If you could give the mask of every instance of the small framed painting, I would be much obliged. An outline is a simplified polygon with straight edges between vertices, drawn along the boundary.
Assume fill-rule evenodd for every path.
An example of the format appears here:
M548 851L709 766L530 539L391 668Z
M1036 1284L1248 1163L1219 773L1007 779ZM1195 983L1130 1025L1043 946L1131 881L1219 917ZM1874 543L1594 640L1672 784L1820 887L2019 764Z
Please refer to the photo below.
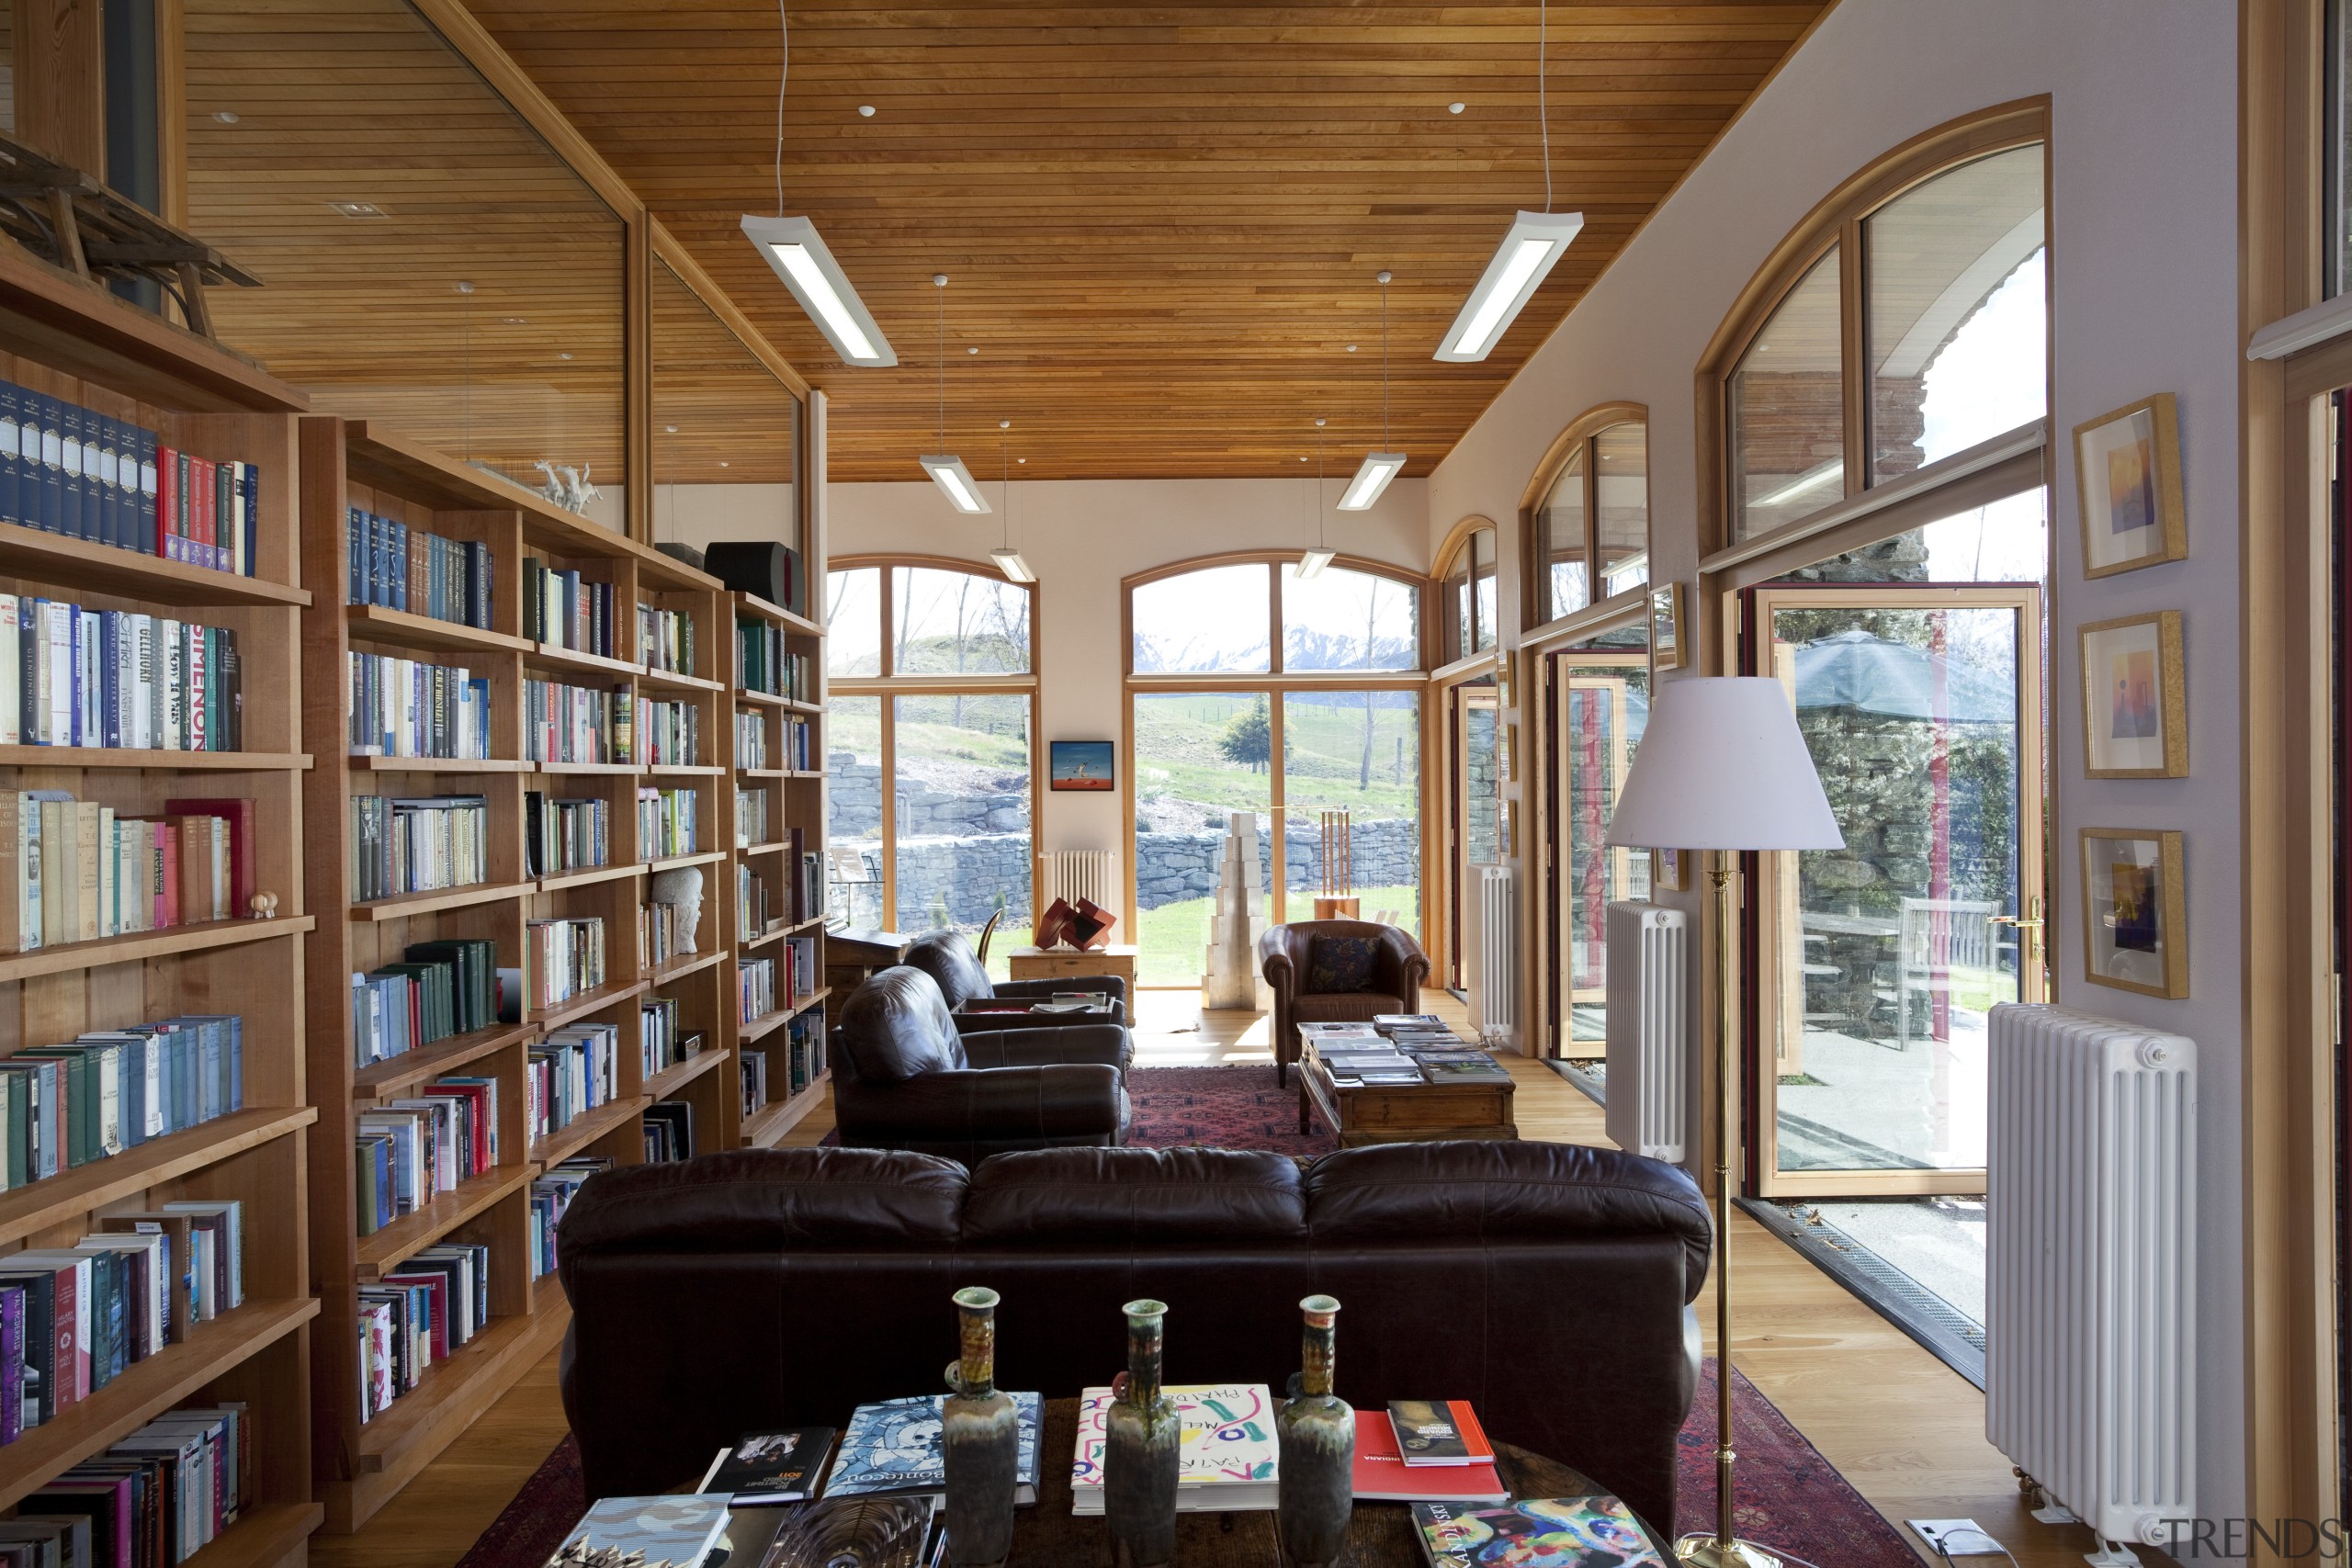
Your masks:
M2188 553L2176 407L2172 395L2164 392L2075 427L2085 576L2098 577L2184 558Z
M1501 777L1505 783L1517 783L1519 776L1519 725L1514 722L1506 724L1503 728L1501 753Z
M1653 671L1663 671L1679 668L1683 661L1679 639L1679 627L1682 617L1682 584L1679 581L1652 585L1650 592L1650 641Z
M2086 978L2093 983L2174 1000L2188 997L2182 833L2177 831L2123 829L2084 829L2082 832Z
M1105 740L1057 740L1049 742L1049 788L1054 791L1110 791L1115 788L1114 742Z
M1654 890L1679 892L1688 890L1688 867L1690 852L1674 849L1652 849L1651 853L1652 885Z
M1504 651L1498 654L1497 674L1499 705L1507 709L1516 709L1516 682L1513 659L1510 652Z
M2088 624L2078 628L2084 696L2086 773L2092 778L2168 778L2188 773L2181 614L2166 612Z

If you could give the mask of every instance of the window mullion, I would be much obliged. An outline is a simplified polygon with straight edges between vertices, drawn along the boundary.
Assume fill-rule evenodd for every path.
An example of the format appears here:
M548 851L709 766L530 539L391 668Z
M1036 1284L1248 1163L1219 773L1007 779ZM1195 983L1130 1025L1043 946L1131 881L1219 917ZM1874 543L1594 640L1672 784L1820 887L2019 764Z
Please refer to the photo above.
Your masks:
M1871 472L1869 428L1871 379L1868 359L1866 311L1867 276L1863 220L1855 217L1844 224L1840 239L1839 310L1843 384L1845 481L1843 494L1851 495L1867 487Z

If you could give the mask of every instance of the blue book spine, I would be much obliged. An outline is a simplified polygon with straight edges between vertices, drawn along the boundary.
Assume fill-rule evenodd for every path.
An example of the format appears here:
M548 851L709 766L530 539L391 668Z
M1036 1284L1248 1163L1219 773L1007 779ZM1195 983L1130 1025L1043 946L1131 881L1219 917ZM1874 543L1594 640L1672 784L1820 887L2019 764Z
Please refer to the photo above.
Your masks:
M63 434L61 422L61 406L57 400L45 394L32 394L39 427L40 488L36 525L52 533L64 533L63 462Z
M21 508L20 489L23 462L21 450L23 427L19 389L13 384L0 380L0 520L19 525L25 521ZM9 1398L5 1385L0 1385L0 1404Z
M407 613L411 608L408 568L409 530L405 525L395 523L390 525L389 567L395 608Z
M137 502L139 524L136 548L152 557L161 554L159 509L158 458L159 438L156 433L142 427L137 431L138 491Z
M346 604L364 604L364 514L357 507L349 507L346 515L345 545L346 552Z
M113 547L119 543L114 425L112 418L94 411L85 411L85 476L93 539Z
M59 400L57 406L61 443L61 490L62 502L61 531L70 537L87 539L92 536L86 512L87 487L83 444L83 411L78 406Z

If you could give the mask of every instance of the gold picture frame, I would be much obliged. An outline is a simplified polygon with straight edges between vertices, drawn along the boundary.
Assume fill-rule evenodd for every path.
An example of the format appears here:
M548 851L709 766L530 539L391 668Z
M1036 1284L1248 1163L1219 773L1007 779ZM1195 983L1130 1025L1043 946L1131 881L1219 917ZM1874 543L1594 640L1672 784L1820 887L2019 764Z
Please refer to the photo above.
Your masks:
M2084 577L2096 578L2185 558L2188 553L2176 402L2171 393L2159 393L2074 427Z
M2188 775L2182 615L2176 610L2089 623L2078 627L2078 649L2081 664L2085 773L2089 778L2177 778Z
M1689 886L1689 865L1693 852L1674 849L1652 849L1651 853L1651 882L1653 890L1678 892L1687 891Z
M1500 822L1503 842L1500 848L1500 858L1506 862L1513 858L1519 853L1520 840L1519 829L1519 803L1515 798L1504 801Z
M2189 997L2183 834L2177 830L2086 828L2080 830L2084 919L2084 975L2088 982L2171 1000Z
M1502 731L1501 778L1507 784L1518 783L1520 760L1519 726L1516 721L1505 723Z
M1649 639L1653 671L1679 669L1684 661L1680 637L1683 604L1683 585L1679 581L1652 585L1649 593Z

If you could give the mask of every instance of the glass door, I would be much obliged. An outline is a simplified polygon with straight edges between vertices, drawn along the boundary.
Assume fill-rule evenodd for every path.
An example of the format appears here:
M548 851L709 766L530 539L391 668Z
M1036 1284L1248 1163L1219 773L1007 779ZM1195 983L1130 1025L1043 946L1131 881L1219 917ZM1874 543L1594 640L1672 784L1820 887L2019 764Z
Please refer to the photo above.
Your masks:
M1451 687L1449 695L1447 898L1449 913L1443 985L1458 993L1467 988L1465 933L1470 904L1475 896L1471 867L1499 861L1498 694L1492 675Z
M1609 847L1603 841L1622 786L1646 721L1649 682L1647 653L1616 654L1578 651L1553 656L1551 761L1555 781L1551 920L1555 1054L1570 1058L1599 1058L1605 1051L1606 908L1613 900L1647 898L1649 891L1648 851Z
M1753 590L1746 624L1748 669L1783 682L1847 843L1840 851L1762 855L1749 906L1758 930L1760 1058L1754 1067L1758 1173L1765 1196L1984 1191L1987 1016L1995 1003L2044 997L2041 620L2038 588L2008 586L1773 586Z

